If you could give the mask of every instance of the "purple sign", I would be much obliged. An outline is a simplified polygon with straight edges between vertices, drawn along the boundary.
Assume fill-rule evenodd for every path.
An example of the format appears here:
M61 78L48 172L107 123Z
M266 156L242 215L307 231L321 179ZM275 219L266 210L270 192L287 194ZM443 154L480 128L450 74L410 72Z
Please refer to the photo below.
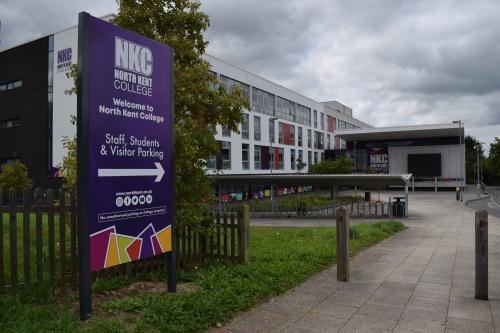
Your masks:
M88 168L89 246L91 271L96 271L116 265L167 252L172 251L173 191L172 167L173 151L172 65L173 51L170 47L98 19L91 17L90 24L87 107L88 113Z
M386 147L379 147L375 148L368 148L369 167L374 169L381 173L385 174L389 173L389 158L388 151Z

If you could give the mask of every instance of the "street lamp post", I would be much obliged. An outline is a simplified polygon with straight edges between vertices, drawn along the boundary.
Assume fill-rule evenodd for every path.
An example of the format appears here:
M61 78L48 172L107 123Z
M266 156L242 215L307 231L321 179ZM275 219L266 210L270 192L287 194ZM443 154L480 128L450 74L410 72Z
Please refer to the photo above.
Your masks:
M274 122L279 119L276 117L272 117L268 120L272 121L273 130L272 128L273 137L272 140L270 136L269 140L270 142L270 146L271 152L273 157L270 170L271 172L271 176L273 173L273 169L276 157L273 150L273 142L275 139L275 127Z
M356 149L357 141L354 141L354 172L357 173L357 156Z
M476 164L477 180L477 196L479 197L481 192L481 188L480 171L480 151L483 143L482 142L478 142L476 145L477 160Z
M464 159L463 152L464 150L462 146L462 124L461 120L457 120L459 121L454 121L452 122L458 124L459 134L459 139L460 159L460 163L459 161L460 167L460 201L463 202L464 179L464 174L463 170L464 164Z
M273 125L272 131L273 135L272 139L271 137L269 138L270 144L270 149L273 157L270 169L271 173L272 176L273 172L273 169L275 161L275 154L273 150L273 142L275 139L275 124L274 122L279 119L276 117L272 117L268 120L270 120L270 124L269 124L271 127L271 120L272 122L272 127ZM275 187L271 182L271 194L272 212L274 213L276 209L276 206L274 198L275 194Z

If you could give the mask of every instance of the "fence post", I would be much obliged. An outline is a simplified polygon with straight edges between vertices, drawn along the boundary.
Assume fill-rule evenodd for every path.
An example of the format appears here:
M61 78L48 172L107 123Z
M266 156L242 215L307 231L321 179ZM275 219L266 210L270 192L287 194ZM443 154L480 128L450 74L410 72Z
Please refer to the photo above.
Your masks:
M336 220L337 242L337 281L349 281L349 224L347 211L340 207L337 211Z
M17 286L18 279L17 274L17 227L16 204L16 192L12 187L9 191L9 205L10 225L9 229L10 237L10 262L11 286L14 290Z
M36 252L35 256L36 266L36 276L37 282L43 282L43 255L42 250L43 252L42 223L42 195L41 191L38 187L35 191L35 244Z
M475 298L481 300L488 300L488 213L485 211L476 211L475 214Z
M77 275L78 267L77 239L77 206L76 193L74 190L70 192L70 219L71 217L70 224L70 236L71 258L71 285L74 290L76 290L78 283Z
M24 260L23 258L24 264L24 284L29 285L31 281L31 260L30 251L31 247L30 236L30 197L31 191L28 189L24 189L23 192L23 254Z
M3 223L3 193L4 189L0 188L0 291L2 291L5 286L5 282L4 261L4 243L3 236L4 238Z
M199 237L200 258L201 263L205 263L206 259L208 256L207 250L207 246L208 240L206 236L206 229L202 229L198 231Z
M388 208L388 214L389 218L392 218L393 216L392 202L391 197L389 197Z
M49 275L50 282L54 282L56 279L56 275L55 246L55 224L54 219L55 221L54 198L54 191L48 188L46 197L47 203L48 240L48 253Z
M239 263L248 263L250 260L249 239L250 241L249 226L249 207L246 203L238 208L238 220L239 226L238 231Z

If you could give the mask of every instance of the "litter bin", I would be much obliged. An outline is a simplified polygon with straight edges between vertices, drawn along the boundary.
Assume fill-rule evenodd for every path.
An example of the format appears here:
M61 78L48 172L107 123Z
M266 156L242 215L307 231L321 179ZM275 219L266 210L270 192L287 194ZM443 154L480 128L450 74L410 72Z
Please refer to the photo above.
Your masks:
M369 202L371 199L371 193L369 192L364 192L364 200L365 202Z
M394 200L392 204L392 212L394 217L404 217L405 215L405 198L403 197L394 197Z

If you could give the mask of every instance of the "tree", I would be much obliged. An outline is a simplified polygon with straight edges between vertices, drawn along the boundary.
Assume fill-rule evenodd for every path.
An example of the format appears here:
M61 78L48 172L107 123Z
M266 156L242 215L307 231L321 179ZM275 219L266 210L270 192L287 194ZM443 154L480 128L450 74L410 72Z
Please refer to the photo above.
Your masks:
M214 137L215 125L220 124L238 132L238 126L242 119L242 108L249 107L248 99L238 87L226 92L222 87L214 88L218 86L217 78L210 70L210 64L202 58L208 43L204 40L203 33L209 26L209 17L200 10L201 2L190 0L150 0L146 1L128 0L119 0L119 13L113 23L173 47L175 51L174 64L175 89L174 93L175 107L175 157L176 214L178 223L199 223L203 218L203 213L213 199L213 187L205 172L206 161L212 154L217 153L217 143Z
M353 173L354 169L353 163L350 159L345 156L342 156L334 160L324 160L319 163L312 165L309 169L309 173L316 174L348 174Z
M21 191L26 188L30 188L32 185L32 180L29 178L27 168L22 162L18 161L14 161L12 162L3 164L0 171L0 188L7 190L13 188L17 191Z
M296 165L298 173L302 173L300 172L305 168L306 164L303 162L301 158L298 158L296 162L298 163Z
M485 161L484 166L485 181L487 185L496 184L500 184L500 137L495 137L494 141L491 143L488 157Z
M477 146L479 145L479 141L474 137L467 135L465 138L465 153L466 175L466 183L471 184L475 184L477 181ZM484 160L484 151L481 145L480 154L480 158Z

